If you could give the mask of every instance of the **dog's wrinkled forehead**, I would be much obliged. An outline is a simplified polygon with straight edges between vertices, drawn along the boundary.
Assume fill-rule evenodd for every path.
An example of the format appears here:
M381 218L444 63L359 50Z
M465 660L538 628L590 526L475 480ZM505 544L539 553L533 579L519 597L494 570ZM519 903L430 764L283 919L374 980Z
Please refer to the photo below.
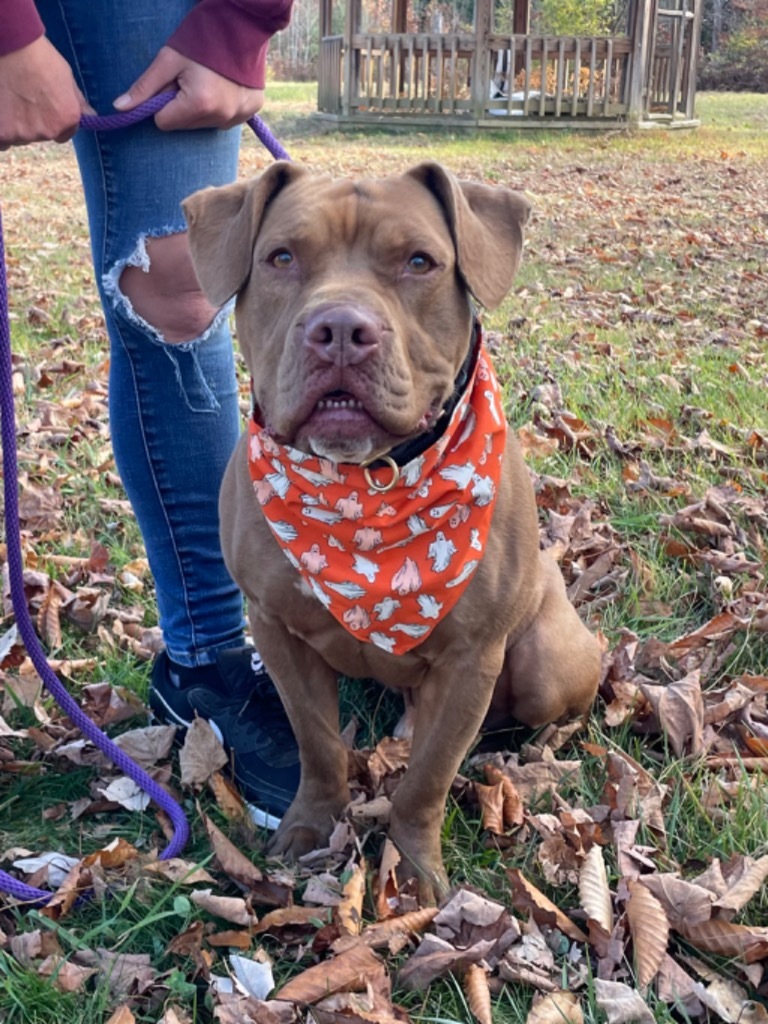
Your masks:
M422 163L402 175L380 180L338 181L315 177L298 165L279 162L251 181L195 193L184 202L194 263L201 285L212 303L218 306L240 289L251 273L254 245L278 208L282 211L287 225L293 218L324 217L324 224L353 236L361 223L360 211L367 210L365 225L378 218L377 230L392 221L430 232L448 229L460 275L477 300L490 309L499 305L511 287L522 254L523 232L531 207L523 195L505 187L458 180L437 163Z
M303 179L277 195L267 208L254 241L257 252L281 241L288 245L306 245L326 252L331 249L352 251L362 247L379 256L391 252L406 256L421 248L432 250L432 255L446 262L455 258L455 247L444 209L433 195L414 180L374 179L353 180Z

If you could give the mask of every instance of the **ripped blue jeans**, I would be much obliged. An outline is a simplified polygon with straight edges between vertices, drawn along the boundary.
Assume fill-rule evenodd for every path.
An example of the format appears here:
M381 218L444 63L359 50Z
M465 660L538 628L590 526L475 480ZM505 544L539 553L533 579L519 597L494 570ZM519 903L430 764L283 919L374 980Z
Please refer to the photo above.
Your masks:
M218 314L209 327L196 337L171 343L136 312L121 288L121 274L128 265L149 269L147 240L185 231L180 201L201 186L226 184L236 178L240 131L159 132L151 119L134 126L110 132L77 132L75 146L86 198L94 265L110 341L109 405L112 439L117 467L136 516L155 582L160 623L170 658L186 666L212 663L218 650L243 643L243 602L223 563L218 534L218 494L221 478L240 431L232 341L226 311ZM39 0L37 5L50 40L70 63L83 93L98 113L112 112L112 101L134 83L195 0Z

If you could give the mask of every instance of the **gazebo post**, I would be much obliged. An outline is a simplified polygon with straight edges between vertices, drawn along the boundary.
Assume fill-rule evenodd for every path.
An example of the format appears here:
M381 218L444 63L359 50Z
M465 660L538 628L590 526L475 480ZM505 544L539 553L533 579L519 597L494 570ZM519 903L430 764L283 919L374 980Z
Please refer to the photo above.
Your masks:
M493 25L494 0L475 0L474 37L475 48L472 75L472 96L473 116L477 121L484 116L486 102L489 96L490 84L488 49L488 36L492 33Z
M652 0L633 0L629 17L629 25L632 48L627 118L630 124L637 125L643 120L648 108L649 49L652 17L651 12Z
M513 11L513 20L512 31L515 37L524 37L530 34L530 0L515 0ZM511 94L514 80L519 73L525 66L525 55L522 48L518 57L515 53L511 55L509 74L510 75L509 90Z
M344 36L344 45L345 49L344 60L342 115L349 118L351 109L353 92L357 82L358 68L358 55L353 43L359 27L361 7L360 0L346 0L345 9Z

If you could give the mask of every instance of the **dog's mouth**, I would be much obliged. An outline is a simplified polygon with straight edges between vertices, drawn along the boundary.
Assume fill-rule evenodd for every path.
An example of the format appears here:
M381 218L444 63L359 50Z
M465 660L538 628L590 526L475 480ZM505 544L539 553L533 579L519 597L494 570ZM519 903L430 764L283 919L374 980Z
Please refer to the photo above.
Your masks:
M339 390L335 390L318 400L311 416L319 415L324 417L337 419L345 417L349 414L356 414L360 413L371 419L362 402L352 394Z

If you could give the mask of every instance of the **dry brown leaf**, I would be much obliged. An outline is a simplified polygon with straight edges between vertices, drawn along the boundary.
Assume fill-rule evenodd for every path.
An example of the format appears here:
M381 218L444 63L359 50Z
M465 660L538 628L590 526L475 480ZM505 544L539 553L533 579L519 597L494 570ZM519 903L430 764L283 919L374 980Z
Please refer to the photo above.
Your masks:
M142 728L129 730L115 738L116 745L135 761L144 767L152 767L159 761L166 759L171 753L177 730L175 726L150 726Z
M553 925L574 941L588 943L588 938L580 928L567 918L565 914L542 893L517 869L507 869L507 875L513 887L513 902L516 907L530 912L539 924Z
M579 890L582 909L609 934L613 928L613 917L611 897L605 865L601 848L595 844L584 859L579 875Z
M697 984L678 962L670 956L666 954L656 977L656 990L658 998L664 1002L669 1003L682 1008L689 1018L696 1018L703 1015L703 1008L696 993Z
M246 803L233 783L220 772L215 770L207 780L209 786L215 797L217 804L228 821L249 821L250 817Z
M580 760L566 761L550 760L537 762L521 765L510 763L505 764L504 771L510 778L524 802L529 805L535 800L537 796L555 791L560 783L565 780L580 775L582 764Z
M81 990L91 976L96 973L94 969L80 966L69 961L60 955L53 955L46 958L38 969L38 973L42 976L50 978L57 989L63 992L76 992Z
M682 922L678 930L681 935L699 949L727 957L742 958L749 964L757 962L768 957L768 927L762 927L739 925L720 919L713 919L690 928Z
M179 756L181 781L184 786L192 788L200 788L207 782L210 776L228 763L228 757L221 743L208 722L200 718L195 718L188 729Z
M478 964L469 964L464 976L464 986L469 1008L479 1024L493 1024L490 993L488 982L488 976L486 970Z
M595 978L594 983L597 1004L607 1016L608 1024L655 1024L655 1017L639 993L623 983Z
M262 873L258 867L250 862L218 828L210 818L201 812L201 816L218 861L223 871L236 882L248 889L252 888L263 879Z
M254 929L254 934L262 934L268 932L275 932L288 927L297 928L317 928L321 926L323 921L328 919L328 909L315 907L289 906L272 911L262 917Z
M653 707L656 714L675 754L679 757L686 755L694 756L703 753L704 704L701 689L700 670L696 669L680 680L664 686L642 684L640 688Z
M197 920L192 923L182 932L173 938L168 944L166 948L166 952L175 954L186 957L194 957L198 953L201 948L203 938L204 924L202 920Z
M227 897L215 895L209 890L195 890L189 894L189 898L197 905L211 914L237 925L248 927L257 924L257 916L248 906L243 898Z
M628 885L630 898L626 906L626 911L633 943L635 970L639 987L644 990L656 975L666 953L669 934L669 922L663 907L653 894L638 881L630 881Z
M361 940L374 949L386 947L394 936L419 934L426 928L438 913L438 907L429 907L397 916L390 917L383 921L367 926L361 934Z
M384 920L395 913L399 902L399 887L396 872L397 867L401 860L401 856L394 843L387 836L385 840L380 859L377 878L376 901L375 899L377 920Z
M170 858L172 859L154 861L143 865L143 871L163 878L175 884L184 884L188 885L203 883L214 884L214 879L207 871L192 861L188 861L182 858Z
M190 1017L184 1011L177 1007L171 1006L165 1008L163 1016L159 1019L158 1024L192 1024Z
M40 635L49 650L55 650L62 646L62 637L60 613L62 598L55 584L49 588L40 605L37 618L37 628Z
M92 875L90 870L84 867L83 862L78 862L70 870L64 880L48 903L40 909L40 913L54 921L58 920L67 915L79 898L92 887Z
M368 760L368 771L371 777L373 787L375 791L383 779L387 776L403 770L407 767L410 755L411 743L410 739L398 739L390 737L384 737L378 744Z
M116 999L124 999L128 994L139 995L157 982L157 973L152 965L150 955L146 953L114 953L107 949L78 949L73 958L77 963L96 968L101 981L108 985L111 995Z
M107 1024L135 1024L135 1018L130 1009L126 1006L121 1006L114 1012L107 1022Z
M639 880L661 903L666 913L670 926L677 930L685 921L690 926L699 924L710 919L712 915L713 899L711 892L702 886L679 878L675 873L653 873L640 876Z
M728 890L715 901L714 906L728 913L719 916L731 916L742 909L762 886L768 876L768 854L755 861L748 857L741 859L736 869L729 873L727 880Z
M474 781L474 790L482 811L482 825L483 829L497 835L502 835L504 831L503 809L504 799L503 784L499 782L489 786Z
M694 989L701 1002L717 1015L717 1019L729 1024L755 1024L768 1022L768 1012L765 1007L749 998L748 991L731 979L717 977L709 985L695 984Z
M584 1019L580 1004L578 995L572 992L559 990L546 995L535 1001L526 1019L526 1024L583 1024Z
M366 883L365 872L365 860L360 863L356 864L352 870L350 877L343 888L342 897L336 908L336 917L341 930L350 935L359 935L362 925L362 909Z
M250 932L244 931L239 931L231 929L205 936L208 944L214 947L224 947L228 948L246 950L250 948L252 941L252 936Z
M524 822L524 804L521 796L511 779L495 765L488 763L484 767L484 772L489 782L493 784L501 781L503 792L503 819L505 827L509 828L521 826Z
M340 955L309 968L293 978L277 992L277 999L311 1004L337 991L348 990L354 991L365 990L366 977L381 969L381 960L368 946L359 943Z

